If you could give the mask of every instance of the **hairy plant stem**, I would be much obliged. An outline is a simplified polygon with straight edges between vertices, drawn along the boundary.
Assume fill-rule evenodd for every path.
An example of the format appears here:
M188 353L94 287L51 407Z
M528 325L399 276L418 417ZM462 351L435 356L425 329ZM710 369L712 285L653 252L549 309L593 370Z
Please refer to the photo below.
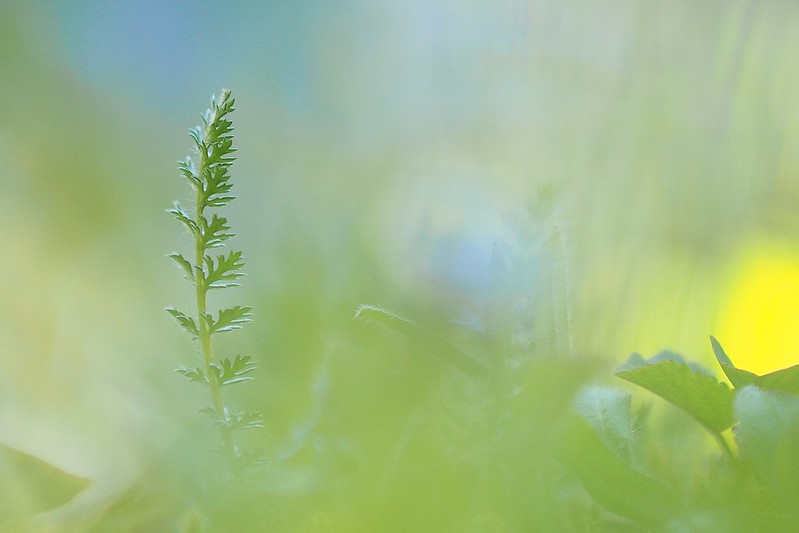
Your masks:
M207 287L200 277L196 283L196 299L198 322L199 340L201 346L205 373L208 378L208 386L215 415L220 420L226 420L227 418L222 400L221 385L213 368L214 354L210 331L206 320L203 318L206 314ZM224 453L234 475L238 478L240 471L236 457L236 452L230 428L224 424L219 426ZM202 265L204 260L206 250L202 240L197 238L195 249L195 264ZM195 216L195 221L199 226L203 219L202 191L198 190L196 203L198 207Z

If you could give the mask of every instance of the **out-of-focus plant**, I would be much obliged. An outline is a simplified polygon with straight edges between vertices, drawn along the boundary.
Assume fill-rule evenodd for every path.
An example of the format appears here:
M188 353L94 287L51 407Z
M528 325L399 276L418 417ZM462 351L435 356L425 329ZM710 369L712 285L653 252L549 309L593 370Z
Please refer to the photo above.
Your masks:
M645 417L634 409L630 392L593 386L584 390L575 401L576 416L566 425L557 456L573 472L596 502L607 510L630 521L628 525L649 531L792 531L799 517L795 504L799 491L796 473L799 468L799 365L760 376L735 366L714 337L710 339L718 362L731 385L720 381L707 370L668 350L646 360L636 353L616 370L616 375L649 391L684 411L717 441L720 452L708 457L684 427L674 442L669 443L662 433L666 424L644 424ZM649 436L649 454L641 451Z
M0 531L27 531L32 530L31 518L34 514L52 510L64 504L89 485L90 481L65 472L39 458L18 450L0 444Z
M185 331L198 341L200 348L200 364L193 368L182 366L176 370L191 381L206 386L212 404L201 409L219 427L221 438L219 451L226 457L233 475L238 476L244 467L262 460L262 451L243 451L237 444L234 436L237 431L263 427L260 412L234 412L224 403L222 392L225 387L253 379L252 373L256 368L251 356L215 357L212 335L239 329L251 320L251 306L236 306L218 310L216 315L208 311L207 299L209 291L237 286L244 264L241 251L233 251L214 257L208 251L221 247L234 236L226 218L215 213L209 216L208 210L223 207L235 198L231 193L229 168L234 161L232 122L227 116L234 110L234 101L229 90L224 89L217 98L212 98L211 108L202 114L202 126L191 129L189 133L195 144L197 160L189 157L179 163L180 173L189 183L195 194L195 205L193 211L186 211L176 202L170 211L194 239L194 255L191 260L177 252L169 254L195 288L196 314L190 314L171 307L166 309Z
M435 402L426 415L435 419L440 439L441 453L482 481L475 492L491 490L507 496L521 490L535 512L527 513L495 501L460 524L472 527L484 520L511 530L556 528L563 531L792 531L799 516L794 503L799 496L795 473L799 470L799 365L760 376L735 366L714 337L710 338L717 361L730 383L719 380L712 372L668 350L646 359L635 353L615 371L615 376L649 391L689 415L680 417L674 409L652 414L651 406L636 404L632 392L589 383L592 360L555 358L547 351L528 351L525 363L517 367L516 358L505 359L508 342L478 330L473 337L444 338L429 328L376 306L363 305L357 309L356 318L407 340L408 349L440 362L447 379L441 382ZM467 493L449 503L477 509L487 501L472 501ZM513 453L518 449L536 451L523 456ZM545 404L550 416L540 410Z

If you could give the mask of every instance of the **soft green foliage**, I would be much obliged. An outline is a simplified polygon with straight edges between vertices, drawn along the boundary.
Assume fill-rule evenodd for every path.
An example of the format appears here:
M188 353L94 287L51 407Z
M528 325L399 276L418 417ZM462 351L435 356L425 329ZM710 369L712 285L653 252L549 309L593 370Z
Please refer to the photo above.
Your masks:
M782 509L780 514L792 513L796 515L795 498L799 491L799 420L799 397L762 389L756 386L748 385L737 394L735 404L736 416L740 422L734 432L741 448L741 456L752 468L756 475L768 488Z
M575 398L574 407L578 414L587 421L596 433L615 454L627 464L632 464L636 462L638 444L636 433L636 418L632 408L632 396L629 392L609 388L587 387Z
M729 317L744 331L746 314L726 309L739 261L758 241L777 239L796 249L799 191L797 154L799 3L739 2L433 2L272 2L86 3L0 1L0 91L7 103L0 121L0 217L5 228L0 281L0 442L45 458L55 469L27 460L3 471L0 531L29 532L17 519L67 503L40 531L98 532L575 531L643 532L796 531L796 388L788 370L757 377L743 360L771 359L770 349L735 353ZM730 354L713 376L732 390L732 428L719 433L731 450L724 453L694 416L696 402L673 403L618 377L611 370L635 348L648 357L668 345L708 368L713 356L703 338L715 327ZM195 198L176 186L203 187L200 156L181 163L181 181L164 179L182 149L177 131L196 103L196 90L222 75L237 80L236 160L227 183L211 175L204 218L194 216ZM710 383L681 367L653 364L635 370L639 382L692 393ZM225 452L208 454L223 429L233 434L243 464L266 446L273 462L231 483ZM40 505L42 489L57 489L66 471L93 480L73 502L78 483ZM235 279L227 269L229 246L244 248L248 277ZM196 279L206 284L209 306L200 314L188 297ZM396 313L365 309L360 315L379 329L349 319L359 302L379 302ZM492 259L512 276L503 277L479 255L497 239L503 253ZM206 249L210 264L174 237L184 229ZM152 214L175 197L177 223ZM201 329L207 328L216 355L205 365ZM223 411L203 400L220 383ZM267 414L269 431L238 431L258 425L257 411ZM541 259L562 246L569 261ZM232 283L246 284L246 292L211 290ZM253 306L257 327L244 326ZM171 317L156 310L177 303ZM238 183L236 170L256 179Z
M594 407L590 405L590 411L585 418L574 418L567 421L556 455L561 462L572 471L595 501L608 510L647 528L659 528L682 512L683 505L678 494L666 484L651 478L632 464L629 458L619 451L629 449L634 443L633 432L619 427L610 430L607 419L597 428L599 421ZM599 409L606 411L600 416L614 420L609 425L616 425L629 419L628 406L617 397ZM585 413L588 407L583 396L578 403L578 411ZM596 398L604 402L610 398Z
M798 517L793 503L799 494L795 473L799 470L799 400L793 385L796 367L760 376L736 368L713 337L712 348L734 388L721 381L708 370L669 350L647 359L635 353L614 372L618 377L645 389L688 414L697 424L679 427L680 434L669 436L666 427L649 414L650 408L636 405L631 392L584 383L588 376L564 360L530 353L523 366L535 379L514 380L503 372L502 339L458 335L442 338L416 322L374 305L359 306L355 318L376 327L395 341L402 338L413 353L428 354L450 372L462 391L471 390L478 396L459 394L447 413L455 418L442 425L442 430L454 422L462 430L474 421L474 413L497 414L494 423L480 425L489 452L499 457L518 446L536 446L537 453L517 462L506 463L506 468L521 468L528 481L556 484L548 490L565 491L571 482L542 467L542 457L550 456L579 483L590 503L571 501L571 509L577 514L566 519L562 513L564 501L549 502L559 510L535 521L512 513L503 517L516 527L555 527L560 530L641 531L788 531ZM527 485L528 493L539 508L548 497ZM467 457L487 460L480 447L465 451ZM719 448L701 445L704 430L712 436ZM551 410L546 414L533 406L541 402ZM590 360L581 360L584 372L590 368ZM571 402L571 412L557 407ZM773 516L767 524L762 517Z
M237 280L244 275L242 252L233 250L215 257L209 254L209 250L222 247L234 235L226 218L216 213L211 214L209 219L208 209L225 207L232 199L229 169L234 160L232 121L227 117L234 109L234 101L229 90L223 90L217 98L212 98L212 107L202 114L202 125L189 130L195 145L197 161L190 157L179 163L179 171L188 181L195 195L195 204L192 212L185 211L177 202L170 211L194 239L195 251L193 262L177 252L169 254L195 287L196 312L194 316L173 308L167 309L183 329L199 342L202 357L200 366L194 368L180 367L176 370L191 381L207 387L213 406L202 408L220 428L222 440L220 450L226 456L234 474L238 476L243 466L253 462L254 458L250 453L244 453L235 442L234 435L239 430L263 427L260 412L235 413L225 405L222 395L223 387L253 379L252 373L256 367L250 356L216 359L212 342L212 335L241 328L251 321L251 306L237 306L217 310L216 317L207 311L207 293L212 289L222 289L237 286Z
M435 347L434 356L441 362L468 374L473 375L479 375L489 369L489 365L481 359L440 338L430 331L417 324L394 313L378 306L365 304L358 307L355 314L355 319L374 325L378 325L396 331L418 347Z
M493 259L499 266L479 317L470 322L447 320L415 308L412 319L374 305L359 305L351 330L324 338L325 354L313 369L306 409L290 419L269 470L246 468L263 462L263 451L241 445L264 425L259 410L234 410L227 401L230 386L255 380L256 365L249 355L216 356L215 335L240 329L252 320L252 308L244 304L210 310L206 299L212 290L238 286L244 264L240 250L221 250L234 236L227 219L216 211L233 200L229 171L233 155L230 93L224 90L203 116L203 126L190 132L198 153L178 166L194 192L195 204L188 210L177 204L170 211L192 237L195 252L168 254L194 288L195 310L166 309L199 346L199 360L176 371L209 393L211 404L200 409L222 440L214 450L227 459L234 482L221 491L202 474L206 459L177 450L151 466L146 479L119 497L98 523L99 531L170 529L181 531L382 531L790 531L799 516L793 504L799 495L795 473L799 468L799 366L759 376L736 367L715 338L711 338L713 351L732 387L698 365L668 350L648 359L634 353L614 374L648 391L689 416L670 421L668 411L656 413L630 392L595 383L599 361L577 356L541 331L560 324L556 339L570 339L569 320L544 320L513 283L509 255L500 249ZM293 336L292 321L276 313L275 320L285 320L282 334ZM293 291L310 290L300 281L286 280ZM306 315L306 306L292 312Z
M689 446L664 454L668 448L663 435L651 443L659 455L641 453L648 434L658 431L658 427L643 422L632 406L629 393L590 386L576 397L573 408L578 417L569 422L558 457L573 472L597 503L648 531L791 531L799 517L795 504L799 491L796 473L799 469L799 396L794 385L796 366L762 376L736 368L717 340L711 337L713 351L734 388L720 382L708 371L672 352L663 352L647 360L636 354L615 371L618 376L654 393L687 413L708 430L720 445L724 453L712 459L697 463L688 471L678 472L686 454L696 455L696 448ZM725 430L733 427L734 447L728 443Z
M194 288L195 309L166 309L198 346L199 360L176 371L208 393L211 403L199 409L222 438L213 450L226 459L233 482L218 486L206 476L207 455L196 456L179 447L151 464L143 480L117 497L96 524L96 531L168 530L189 531L385 531L790 531L799 518L794 503L799 496L799 366L760 376L736 367L715 338L710 339L717 360L732 387L707 370L668 350L648 359L634 353L614 374L666 401L664 412L656 412L630 392L595 383L600 361L568 354L569 320L542 319L538 306L512 280L534 261L512 263L514 255L498 247L492 260L498 265L484 304L474 321L446 320L419 307L409 313L413 318L370 304L357 307L353 323L311 347L325 352L313 368L304 410L287 418L283 441L275 439L276 459L269 469L247 468L264 462L262 449L246 446L264 425L258 408L266 404L269 392L259 391L248 398L260 401L253 409L233 410L228 393L255 389L238 386L254 380L257 366L250 355L216 355L216 335L240 329L252 320L252 306L240 305L209 309L208 293L239 285L244 264L241 251L223 249L235 235L227 219L216 210L231 203L232 124L233 98L224 90L203 116L203 126L191 131L197 154L178 165L195 196L190 210L176 203L170 211L192 238L194 253L173 252L168 256ZM1 524L21 525L35 512L52 508L83 488L86 482L45 466L25 466L28 471L41 471L31 490L52 484L54 496L37 507L25 508ZM278 329L298 343L293 321L275 312L284 327ZM288 279L291 292L312 291L299 280ZM690 415L669 420L671 406ZM281 309L305 316L309 309L285 306Z

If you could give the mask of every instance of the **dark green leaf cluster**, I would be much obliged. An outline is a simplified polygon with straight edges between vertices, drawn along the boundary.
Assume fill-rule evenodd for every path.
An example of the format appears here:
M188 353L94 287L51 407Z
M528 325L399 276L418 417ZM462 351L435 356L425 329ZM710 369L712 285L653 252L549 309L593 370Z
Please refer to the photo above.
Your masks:
M230 195L229 168L236 159L231 155L236 151L233 147L232 122L226 116L234 110L235 99L232 98L229 90L223 90L218 98L212 98L212 107L202 114L203 125L191 129L189 133L195 144L199 165L190 157L179 163L179 171L192 184L198 195L197 206L201 213L205 207L221 207L236 197Z
M616 375L656 394L685 411L712 432L717 435L736 424L735 405L737 392L751 385L766 391L799 395L799 365L780 370L761 376L735 367L717 340L711 336L711 342L716 359L733 387L721 382L707 370L693 363L688 363L679 355L672 352L663 352L645 361L639 354L634 354L616 371Z
M232 122L227 115L234 110L234 101L229 90L223 90L219 98L213 98L211 108L202 114L203 125L190 130L190 137L194 140L197 162L191 156L178 164L179 171L188 181L195 193L195 203L194 214L187 211L176 202L169 211L186 229L196 242L194 263L178 252L169 255L184 272L189 279L204 290L226 288L238 285L237 280L244 275L241 271L244 265L241 252L232 250L226 255L219 255L215 258L207 254L207 250L220 247L235 236L226 218L215 213L208 217L205 213L206 208L220 208L235 198L231 193L232 187L229 170L235 159L232 154L236 151L233 147Z
M233 132L232 121L227 117L234 109L234 101L229 90L223 90L218 98L212 98L211 108L202 114L202 126L191 129L189 133L194 142L198 161L190 157L178 164L179 171L187 180L196 194L196 203L193 214L176 203L169 211L186 229L195 241L195 256L193 261L176 251L168 255L181 269L187 279L193 282L197 290L203 293L208 290L234 287L243 275L244 262L240 251L230 251L215 257L205 253L210 249L221 247L235 236L226 218L214 212L210 217L204 213L207 208L217 208L225 205L235 198L231 193L231 187L229 169L234 161ZM251 307L237 307L220 311L216 320L202 311L202 318L210 333L228 331L239 328L250 320ZM195 337L199 336L201 326L198 320L181 311L171 308L167 311L173 315L182 327Z

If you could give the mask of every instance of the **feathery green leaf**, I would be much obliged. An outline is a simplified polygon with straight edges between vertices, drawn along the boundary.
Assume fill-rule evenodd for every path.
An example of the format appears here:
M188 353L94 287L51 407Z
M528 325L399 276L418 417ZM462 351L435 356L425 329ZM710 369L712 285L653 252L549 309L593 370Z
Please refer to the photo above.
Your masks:
M225 422L219 421L217 423L224 424L232 430L242 430L263 428L262 415L260 412L244 412L237 414L228 412Z
M236 329L240 329L245 324L251 322L251 312L252 308L247 306L236 306L232 308L223 309L218 312L218 317L215 321L210 313L205 315L208 326L211 333L231 331Z
M234 413L225 407L223 416L218 416L213 408L209 407L204 407L201 412L207 414L213 418L215 424L226 428L231 431L263 428L262 415L260 412L250 412Z
M187 178L196 191L203 187L194 162L192 158L188 157L184 160L178 162L178 168L182 175Z
M181 327L196 338L199 337L199 331L196 323L193 318L188 316L182 312L174 308L166 308L166 311L173 316L177 320Z
M204 277L204 286L209 289L214 289L225 288L240 285L234 281L245 275L240 270L244 265L241 251L230 251L227 256L219 255L215 260L209 256L205 256L206 271Z
M186 228L195 238L199 238L201 234L200 228L196 222L190 218L189 214L183 210L177 202L175 202L174 207L168 210L168 212L174 215Z
M222 207L235 197L229 193L232 187L229 181L230 176L228 171L235 159L232 155L235 151L233 147L232 122L224 117L234 110L235 99L231 98L230 91L224 89L218 98L212 99L212 107L202 115L204 133L198 129L192 130L190 134L195 141L200 155L200 176L202 183L201 207Z
M228 385L254 379L247 375L257 368L250 356L243 356L237 355L233 361L227 358L222 359L219 363L212 363L211 367L215 370L217 381L220 385Z
M214 214L210 222L203 218L200 223L203 242L205 248L214 248L223 246L224 241L234 238L235 234L229 232L230 228L225 217L221 217Z
M176 373L177 372L185 376L190 379L190 381L198 383L208 385L208 379L204 372L199 368L192 369L185 367L181 366L176 369Z
M176 262L176 263L186 274L189 280L194 281L194 270L191 263L184 257L179 253L175 252L167 256L172 259Z

